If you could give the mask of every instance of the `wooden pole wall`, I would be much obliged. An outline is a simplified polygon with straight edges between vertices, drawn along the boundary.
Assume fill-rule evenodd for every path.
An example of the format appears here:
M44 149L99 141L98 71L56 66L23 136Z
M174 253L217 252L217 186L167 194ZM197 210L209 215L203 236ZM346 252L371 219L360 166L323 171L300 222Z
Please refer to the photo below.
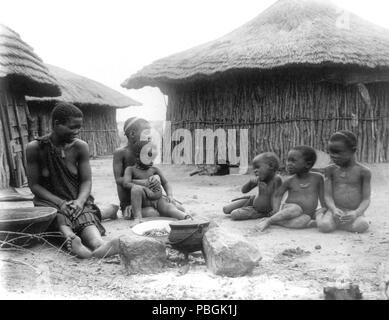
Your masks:
M217 81L201 82L171 87L167 91L169 98L166 118L172 122L172 131L178 128L186 128L193 130L199 128L249 129L249 159L260 152L272 151L278 154L284 162L288 151L295 145L309 145L319 150L326 151L329 136L338 130L350 130L358 135L358 152L357 156L360 161L369 163L389 161L389 83L378 83L365 85L370 95L371 104L367 105L356 85L345 86L341 84L317 81L310 76L279 76L264 78L251 76L247 77L222 79Z

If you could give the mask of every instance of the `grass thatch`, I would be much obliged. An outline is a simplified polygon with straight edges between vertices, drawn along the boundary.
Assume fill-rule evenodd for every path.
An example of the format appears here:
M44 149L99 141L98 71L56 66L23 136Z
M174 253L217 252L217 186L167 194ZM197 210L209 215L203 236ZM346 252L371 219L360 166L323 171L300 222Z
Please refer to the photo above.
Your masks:
M47 102L60 101L72 103L79 105L98 106L103 106L119 108L142 105L140 103L98 82L68 71L58 67L46 64L46 66L58 81L62 94L60 97L46 97L42 98L28 97L26 98L29 104L34 101L39 102Z
M55 79L50 73L40 58L36 55L31 47L22 40L18 34L6 26L0 24L0 78L8 78L12 87L22 93L37 96L58 96L60 91Z
M88 142L91 156L97 156L111 154L119 145L119 140L116 122L116 108L142 105L140 103L98 82L51 65L46 65L50 71L58 81L62 94L60 97L45 97L41 98L31 97L26 97L32 122L30 129L33 136L40 136L49 133L51 129L50 116L52 109L54 108L55 102L60 101L72 103L80 107L84 114L84 123L80 134L80 138Z
M156 61L130 77L121 86L128 88L139 88L147 85L160 86L164 83L178 83L187 80L208 77L227 71L252 69L259 70L269 70L294 66L357 66L367 68L389 68L389 30L377 26L349 12L350 28L338 28L343 11L328 1L318 0L280 0L261 14L238 29L218 39L177 54Z

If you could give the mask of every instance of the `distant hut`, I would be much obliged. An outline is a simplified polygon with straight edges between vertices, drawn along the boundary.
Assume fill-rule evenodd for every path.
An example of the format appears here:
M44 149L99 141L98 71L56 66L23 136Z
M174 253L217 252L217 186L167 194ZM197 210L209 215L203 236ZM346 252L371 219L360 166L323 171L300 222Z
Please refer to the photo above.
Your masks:
M325 150L328 139L333 132L340 129L353 130L359 137L358 159L367 162L388 162L389 155L389 31L324 1L290 0L280 0L255 18L236 30L216 40L154 62L129 78L121 86L128 88L140 88L144 86L157 86L168 96L167 117L175 128L249 128L249 157L263 151L274 151L284 159L291 146L303 144L310 145L320 150Z
M71 103L79 107L84 112L84 124L79 137L89 144L90 153L92 157L111 154L119 146L119 141L116 118L116 109L132 106L139 106L140 103L98 82L65 70L58 67L46 64L48 68L58 81L62 94L60 97L47 97L43 98L27 97L27 100L33 123L31 127L31 134L36 137L49 133L51 127L50 118L50 114L56 102L62 101Z
M22 40L18 34L9 28L0 24L0 189L11 186L18 187L26 183L25 167L26 163L25 151L25 147L29 139L28 133L29 117L28 108L25 99L25 95L44 96L56 96L60 95L60 90L55 79L44 65L41 59L34 53L32 48Z

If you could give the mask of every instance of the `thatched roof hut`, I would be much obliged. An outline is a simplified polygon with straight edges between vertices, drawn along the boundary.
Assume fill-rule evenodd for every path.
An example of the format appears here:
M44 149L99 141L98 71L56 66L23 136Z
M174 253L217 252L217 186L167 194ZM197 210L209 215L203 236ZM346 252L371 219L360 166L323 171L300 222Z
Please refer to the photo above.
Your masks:
M374 25L351 13L347 13L326 1L302 0L280 0L258 16L241 27L218 39L185 51L154 62L126 80L122 85L127 88L140 88L146 85L152 85L157 86L162 83L177 83L183 80L203 79L232 70L252 70L261 71L295 67L352 66L365 67L369 69L380 68L389 68L389 30ZM350 27L340 27L342 16L348 18Z
M80 138L88 142L92 156L97 156L111 154L118 145L118 134L116 122L116 109L141 105L140 103L100 83L58 67L46 64L46 66L57 80L61 89L62 95L58 97L45 97L41 98L31 97L26 97L33 122L31 129L32 136L40 136L48 133L51 127L50 122L50 114L56 102L62 101L71 103L76 105L84 112L84 124Z
M9 28L0 24L0 147L0 188L4 188L10 186L20 186L26 183L25 166L26 162L25 153L25 147L28 142L28 121L29 115L27 105L25 99L25 95L46 96L56 96L60 95L60 90L55 79L50 73L40 58L36 55L31 47L22 40L18 34Z
M371 23L326 1L310 0L280 0L245 25L218 39L154 62L133 75L121 85L127 88L140 88L147 85L159 87L169 98L167 118L178 127L197 128L250 128L250 155L266 150L272 150L284 157L289 147L298 144L309 144L324 151L327 139L332 132L339 129L351 129L359 135L359 159L370 162L389 161L388 131L389 87L389 31Z
M0 24L0 78L7 79L11 86L16 90L22 92L26 95L39 96L57 96L61 94L59 87L55 79L50 73L40 58L36 55L31 47L20 38L19 34L4 25Z
M59 101L72 103L80 106L85 105L99 107L124 108L131 106L140 106L140 103L123 94L89 78L79 75L56 66L46 64L47 68L57 81L61 90L62 94L56 97L50 97L36 98L36 96L32 97L27 97L27 101L57 102Z

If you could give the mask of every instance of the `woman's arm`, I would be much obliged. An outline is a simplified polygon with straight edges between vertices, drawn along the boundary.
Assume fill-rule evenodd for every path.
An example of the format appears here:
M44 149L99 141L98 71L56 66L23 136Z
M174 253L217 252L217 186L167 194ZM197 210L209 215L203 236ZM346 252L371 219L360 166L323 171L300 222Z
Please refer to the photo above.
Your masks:
M92 177L90 164L89 157L89 148L87 143L83 141L77 141L78 163L78 173L80 181L78 196L75 200L83 207L85 203L90 195L92 186Z
M119 185L123 186L124 178L123 158L123 154L121 150L119 149L120 150L115 150L113 154L113 171L116 184Z
M134 184L134 183L132 179L132 167L127 167L124 172L123 179L123 187L127 189L131 189Z

